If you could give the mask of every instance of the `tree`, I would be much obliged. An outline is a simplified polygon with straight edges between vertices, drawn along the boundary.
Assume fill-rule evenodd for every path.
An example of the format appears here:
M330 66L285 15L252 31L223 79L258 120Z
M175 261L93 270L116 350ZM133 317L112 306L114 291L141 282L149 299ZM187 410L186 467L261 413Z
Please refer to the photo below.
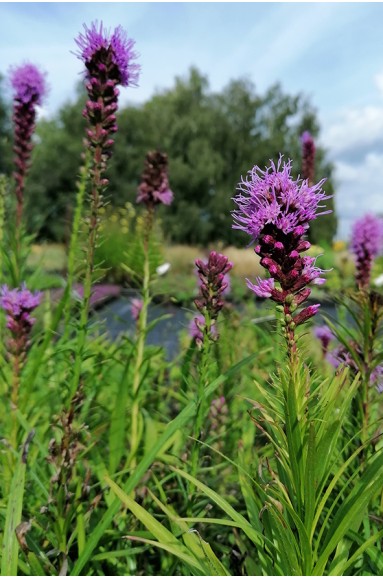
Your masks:
M254 85L247 79L234 79L219 93L210 92L208 79L193 67L184 78L177 77L172 88L159 92L141 106L127 106L118 113L119 128L108 172L109 181L108 196L113 204L121 205L128 201L134 202L146 153L153 148L168 153L170 182L175 195L174 203L160 211L167 238L176 242L206 244L216 242L242 244L247 241L232 228L233 197L238 182L254 164L265 167L271 159L277 160L280 153L293 160L293 169L298 176L301 168L301 149L300 136L304 130L309 130L315 137L320 133L315 111L303 95L286 95L278 84L271 87L262 95L257 92ZM72 204L81 153L84 125L81 113L84 101L83 88L76 102L63 106L56 119L40 123L37 131L41 141L34 154L34 164L30 177L30 195L34 198L30 208L33 224L42 213L46 218L41 234L59 239L63 233L63 217L66 205ZM334 213L328 220L329 224L318 229L313 225L313 240L318 243L330 241L337 227ZM325 150L317 149L317 178L328 177L327 188L331 190L332 165L326 160Z

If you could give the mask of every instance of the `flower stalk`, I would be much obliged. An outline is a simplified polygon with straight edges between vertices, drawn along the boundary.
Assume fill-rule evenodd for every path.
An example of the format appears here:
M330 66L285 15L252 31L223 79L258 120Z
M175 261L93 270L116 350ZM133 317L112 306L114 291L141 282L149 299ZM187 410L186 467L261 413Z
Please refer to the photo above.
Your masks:
M47 91L45 76L35 65L29 63L10 69L10 80L13 91L13 102L14 146L14 171L16 203L15 238L15 267L14 278L15 286L19 286L21 279L21 261L22 257L21 244L23 228L22 224L24 200L25 180L29 169L31 153L33 149L33 143L32 138L35 130L36 114L36 107L42 104Z
M216 327L216 322L220 312L224 306L224 296L228 286L228 274L233 266L225 255L212 251L206 263L199 259L195 262L199 279L199 294L195 301L195 305L201 315L194 320L195 325L194 336L201 353L197 386L196 399L197 406L196 417L193 430L193 437L197 440L201 439L203 432L203 424L208 412L208 400L204 400L204 392L210 382L213 369L211 361L212 357L212 345L218 338L218 333ZM198 469L200 452L200 444L194 443L191 458L191 466L192 476L196 475Z
M87 326L92 288L95 270L94 259L99 230L99 214L108 181L105 175L108 161L112 154L113 136L117 130L116 114L118 107L119 86L137 85L139 66L132 62L136 56L132 49L135 41L127 38L125 31L118 26L111 35L105 30L102 23L93 22L89 28L84 25L84 33L79 35L76 41L79 51L76 55L84 62L86 70L85 84L88 95L83 114L88 124L84 148L89 151L90 161L89 173L91 186L90 197L90 212L88 218L88 243L86 249L86 257L82 306L80 316L77 353L75 361L71 396L75 394L80 380L82 364L86 344Z
M145 222L143 244L144 257L142 287L142 298L136 322L137 326L136 359L133 372L131 422L130 451L128 462L130 467L135 467L140 443L140 421L141 399L140 394L142 367L144 360L147 324L148 309L151 301L150 288L151 277L150 272L150 243L154 224L155 208L159 204L170 205L173 200L173 192L169 189L168 172L168 162L167 155L158 151L151 151L146 154L145 164L137 194L137 204L145 204Z
M28 350L30 346L30 333L36 320L31 314L40 303L41 299L41 295L39 292L32 294L23 283L21 289L10 289L5 285L1 288L0 295L0 306L6 313L6 326L9 331L10 335L6 343L7 352L13 366L11 391L10 395L12 420L11 439L11 443L14 449L17 449L17 445L18 423L16 415L19 404L19 394L21 378L21 374L27 355Z
M260 298L269 298L277 304L277 309L283 316L281 321L289 358L293 361L297 357L296 329L316 314L320 304L309 305L299 311L298 308L306 302L311 293L310 283L321 284L325 282L322 270L315 265L316 259L304 254L312 246L304 237L309 228L309 222L321 214L325 214L330 211L317 211L323 208L319 203L328 198L321 190L324 179L315 185L310 185L307 179L294 181L291 175L291 161L282 164L282 157L276 166L272 161L270 167L263 171L256 166L250 171L247 180L242 180L239 186L239 193L234 199L238 208L233 212L234 220L233 228L246 232L255 244L255 253L260 256L260 263L268 272L270 277L266 279L258 278L255 284L247 280L248 287Z

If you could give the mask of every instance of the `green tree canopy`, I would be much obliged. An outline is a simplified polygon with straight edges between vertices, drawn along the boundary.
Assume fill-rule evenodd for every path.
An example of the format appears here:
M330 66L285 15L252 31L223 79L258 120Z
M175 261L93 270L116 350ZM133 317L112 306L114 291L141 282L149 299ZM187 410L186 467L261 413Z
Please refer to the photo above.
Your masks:
M121 205L128 200L134 202L146 152L152 149L158 149L168 154L170 183L175 195L174 204L160 210L164 229L169 239L177 242L204 244L217 241L239 244L246 242L237 231L232 230L231 212L234 207L232 200L238 181L256 164L262 167L268 164L270 159L277 160L280 153L293 160L294 173L298 175L301 169L301 151L300 136L304 130L309 130L316 138L320 132L316 112L303 95L290 96L284 93L279 84L272 86L261 96L248 79L232 80L221 92L215 93L209 89L208 79L193 67L185 78L176 78L174 86L156 94L141 106L126 106L120 110L118 121L119 129L108 174L110 181L108 194L113 204ZM54 119L40 123L38 128L39 146L35 148L32 171L29 179L30 223L40 222L42 236L59 239L64 235L66 209L72 204L81 157L84 121L81 115L85 96L82 91L75 103L65 105ZM329 243L336 231L336 217L334 213L321 219L320 228L312 228L312 242ZM318 147L316 171L318 179L328 177L327 190L332 193L332 166L326 159L325 151Z

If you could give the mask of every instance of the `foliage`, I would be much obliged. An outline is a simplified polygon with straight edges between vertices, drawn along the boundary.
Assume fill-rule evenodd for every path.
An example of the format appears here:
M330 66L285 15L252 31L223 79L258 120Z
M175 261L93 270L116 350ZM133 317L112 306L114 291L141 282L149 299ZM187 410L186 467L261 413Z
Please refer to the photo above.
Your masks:
M241 244L241 237L231 230L230 211L234 208L231 200L239 179L255 162L262 167L281 153L287 158L301 159L300 136L304 130L309 130L316 138L320 133L315 111L304 95L292 96L284 93L277 83L261 95L250 81L243 79L232 80L221 92L210 92L208 79L193 67L185 78L176 78L174 86L157 94L140 106L127 105L118 114L119 131L116 137L116 150L108 171L110 182L108 194L114 206L123 206L126 201L134 203L146 152L156 148L167 153L169 158L170 183L175 195L175 201L169 209L160 213L167 239L177 243L204 244L221 241L227 244ZM56 118L41 121L38 127L39 146L35 149L32 169L29 178L29 210L31 228L39 230L40 237L62 241L67 235L81 155L81 141L84 128L84 121L81 114L84 104L84 97L80 92L76 100L63 106ZM312 242L330 244L336 231L336 216L334 212L322 219L320 228L312 226ZM326 192L333 195L332 168L323 149L317 147L317 179L328 177ZM299 161L294 170L300 172ZM334 209L331 199L328 207Z
M189 82L178 80L174 90L155 97L129 119L142 134L132 131L128 159L124 150L116 155L116 164L141 159L140 138L152 147L155 137L167 144L178 141L172 162L184 196L166 212L148 201L138 215L130 203L121 208L106 205L100 174L105 169L97 138L91 151L86 146L81 168L69 161L66 170L73 169L73 217L64 260L60 249L36 255L33 235L18 229L19 245L15 244L15 208L8 198L8 181L0 178L0 272L3 286L0 295L0 402L1 441L0 460L0 562L2 575L150 575L250 576L255 575L382 575L383 446L379 400L383 371L383 295L369 287L358 289L346 268L336 320L327 320L339 344L330 347L336 369L329 363L328 351L315 340L305 324L293 322L300 290L286 302L290 308L265 306L241 297L235 305L225 296L228 256L214 254L208 267L202 263L197 307L205 324L195 325L203 337L192 337L184 326L178 351L166 352L163 343L149 345L149 336L170 313L151 319L153 301L161 284L157 266L166 256L160 251L158 225L161 219L170 238L232 239L228 223L229 199L221 219L212 211L199 229L193 218L201 209L214 206L230 180L256 142L268 144L267 154L273 155L303 129L289 123L300 110L301 100L283 96L278 88L270 89L265 102L243 81L231 84L222 95L208 95L206 80L193 70ZM132 311L131 322L119 337L111 340L103 322L92 316L92 290L106 271L117 280L134 284L141 300L127 299L124 305ZM230 246L237 278L258 273L260 263L249 248L242 253ZM178 275L197 283L190 255L176 247L172 251ZM337 246L330 252L324 242L310 248L312 257L322 254L325 266L336 265ZM210 156L210 133L233 160L220 165L219 152ZM65 265L59 299L52 291L31 295L29 291L52 286ZM77 133L76 108L60 121ZM54 200L55 178L47 164L44 173ZM54 145L54 120L40 126ZM240 137L256 116L250 143ZM213 178L215 201L209 199L205 181ZM187 219L179 209L182 202L195 209ZM133 109L128 107L121 115L122 126ZM50 234L47 220L39 233ZM286 271L293 256L292 252L286 255ZM116 188L122 172L114 173ZM95 134L101 129L95 114ZM69 204L62 188L63 207ZM193 323L197 309L188 312ZM212 109L216 122L209 125ZM203 150L208 163L200 161Z

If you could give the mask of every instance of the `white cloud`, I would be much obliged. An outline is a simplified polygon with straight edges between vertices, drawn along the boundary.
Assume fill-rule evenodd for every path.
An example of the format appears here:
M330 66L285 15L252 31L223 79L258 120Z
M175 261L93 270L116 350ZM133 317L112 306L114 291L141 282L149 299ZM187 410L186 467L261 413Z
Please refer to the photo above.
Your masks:
M344 110L341 114L339 120L325 129L323 136L323 140L334 155L338 155L344 152L349 151L355 148L361 148L375 144L383 139L383 106L366 106L361 108L355 108Z
M383 72L379 72L381 73L377 73L374 78L375 84L379 90L379 91L383 97Z
M367 212L371 212L377 214L383 214L383 154L378 154L370 151L357 165L344 162L337 162L336 167L335 179L338 183L335 199L337 213L340 218L338 233L339 238L347 239L349 237L352 224L355 220Z

